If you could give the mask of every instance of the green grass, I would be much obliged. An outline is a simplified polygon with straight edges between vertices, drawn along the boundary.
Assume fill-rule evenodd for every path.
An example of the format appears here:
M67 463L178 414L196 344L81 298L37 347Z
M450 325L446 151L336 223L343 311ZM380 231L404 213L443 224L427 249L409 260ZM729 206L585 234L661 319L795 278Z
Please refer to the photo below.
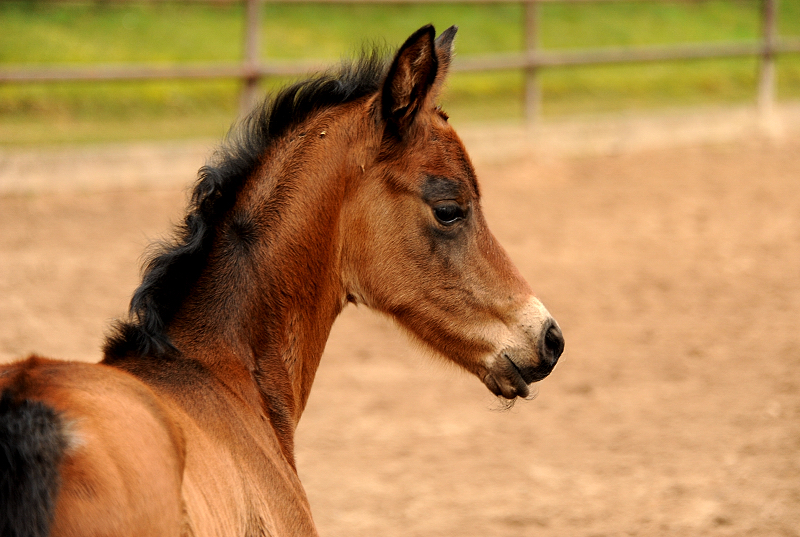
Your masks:
M0 65L38 64L43 65L144 62L165 64L229 61L242 57L243 6L167 3L56 3L0 2ZM0 144L221 136L237 114L239 82L233 80L176 81L33 84L0 84ZM267 4L263 7L261 57L288 60L319 58L332 62L358 51L364 42L398 46L415 28L432 21L440 30L454 23L460 26L456 47L461 56L520 50L523 45L523 10L518 4L486 5L367 5ZM545 117L721 103L754 102L758 63L753 58L543 70L541 79ZM651 3L647 2L541 6L539 45L544 49L640 46L757 39L761 28L756 0L711 0L700 2ZM523 77L519 72L454 74L443 100L456 122L521 120ZM778 63L778 95L784 99L800 99L800 55L782 57ZM782 0L779 4L780 33L800 37L800 0ZM285 81L269 80L263 86L268 90Z

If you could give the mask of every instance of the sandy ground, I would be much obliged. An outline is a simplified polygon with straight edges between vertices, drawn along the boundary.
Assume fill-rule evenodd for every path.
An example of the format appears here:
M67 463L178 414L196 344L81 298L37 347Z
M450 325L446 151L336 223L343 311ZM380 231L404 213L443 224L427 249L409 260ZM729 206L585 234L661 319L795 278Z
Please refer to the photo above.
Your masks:
M584 151L512 151L483 143L474 152L489 224L564 329L567 344L564 358L554 374L541 384L539 397L503 413L480 381L420 353L388 321L364 309L349 308L335 326L296 440L299 468L322 536L542 536L661 535L800 536L800 137L795 133L774 139L757 135L684 139L682 143L632 144L587 144ZM53 165L48 189L35 177L27 193L8 189L0 198L0 360L6 361L33 351L67 359L96 360L107 322L122 313L137 282L140 257L149 240L163 236L181 212L191 173L155 170L147 181L97 188L75 176L62 177ZM173 156L178 161L195 154L197 169L207 148L194 146Z

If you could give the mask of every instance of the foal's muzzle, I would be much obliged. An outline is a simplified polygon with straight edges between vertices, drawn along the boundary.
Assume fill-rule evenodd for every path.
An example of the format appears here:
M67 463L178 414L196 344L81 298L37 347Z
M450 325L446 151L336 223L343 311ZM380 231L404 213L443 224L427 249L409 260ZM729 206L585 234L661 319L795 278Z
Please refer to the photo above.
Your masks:
M546 376L552 371L563 352L565 344L561 330L554 320L550 320L545 326L540 339L540 363L537 369L543 373L542 378Z
M538 364L525 367L517 367L521 377L528 384L542 380L550 374L554 368L563 352L565 344L561 330L555 321L551 319L545 323L542 331L538 339L539 343L538 347Z
M551 373L563 352L565 344L561 330L555 321L551 318L547 318L542 324L542 328L535 338L529 336L531 345L513 346L505 349L494 362L489 372L484 378L484 382L493 393L509 399L516 397L527 397L530 392L530 384L542 380Z

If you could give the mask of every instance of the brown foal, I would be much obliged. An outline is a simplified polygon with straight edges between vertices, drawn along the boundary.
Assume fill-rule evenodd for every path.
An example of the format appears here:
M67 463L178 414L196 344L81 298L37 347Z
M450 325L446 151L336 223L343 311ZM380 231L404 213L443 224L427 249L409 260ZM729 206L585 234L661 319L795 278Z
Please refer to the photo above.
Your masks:
M295 469L292 438L308 397L331 326L347 303L363 304L388 315L433 350L477 376L494 393L507 399L529 396L529 385L548 376L564 349L561 332L488 229L481 209L478 183L467 153L436 100L450 65L455 26L436 38L431 25L416 31L388 62L376 53L284 89L250 115L200 174L184 221L171 242L163 244L145 267L143 279L132 300L129 320L119 323L106 341L104 359L98 364L73 363L33 357L0 368L0 533L5 536L316 536L309 505Z

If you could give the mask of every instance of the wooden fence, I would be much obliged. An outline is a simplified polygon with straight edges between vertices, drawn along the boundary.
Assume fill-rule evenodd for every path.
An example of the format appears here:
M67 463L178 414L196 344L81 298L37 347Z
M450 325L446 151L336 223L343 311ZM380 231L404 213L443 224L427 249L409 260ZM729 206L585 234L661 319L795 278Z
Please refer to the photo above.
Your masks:
M800 53L800 38L779 38L777 31L776 0L759 0L761 7L761 38L755 42L700 43L655 47L596 49L572 51L542 50L538 45L538 5L546 3L598 3L619 1L660 2L703 1L699 0L195 0L221 3L243 1L246 7L243 58L239 63L195 64L165 67L150 65L95 65L76 67L46 66L0 67L0 83L71 81L238 78L243 81L242 109L249 108L256 98L259 80L266 77L302 75L323 65L318 61L284 63L266 60L259 57L261 9L262 2L301 3L395 4L400 3L523 3L525 10L524 28L525 50L517 52L455 58L454 71L485 71L518 69L526 72L524 111L528 121L535 122L539 114L541 95L538 73L543 69L589 65L635 63L739 57L756 57L760 59L757 100L759 111L765 115L771 114L775 100L775 59L778 54Z

